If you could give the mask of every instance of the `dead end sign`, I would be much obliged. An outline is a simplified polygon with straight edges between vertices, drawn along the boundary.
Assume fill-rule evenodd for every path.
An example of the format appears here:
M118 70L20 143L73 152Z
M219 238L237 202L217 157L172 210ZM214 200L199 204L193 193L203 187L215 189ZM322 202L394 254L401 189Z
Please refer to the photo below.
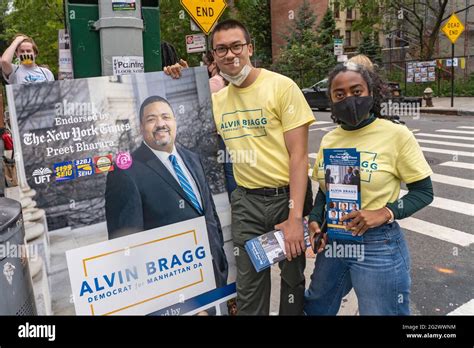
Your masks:
M223 13L227 5L225 0L181 0L181 4L206 35L208 35L214 25Z

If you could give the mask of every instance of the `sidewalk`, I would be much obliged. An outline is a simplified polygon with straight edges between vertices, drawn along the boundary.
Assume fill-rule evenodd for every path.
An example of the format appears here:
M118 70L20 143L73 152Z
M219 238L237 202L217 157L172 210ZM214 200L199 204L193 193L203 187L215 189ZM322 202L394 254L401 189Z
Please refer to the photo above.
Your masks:
M271 279L272 285L271 292L270 315L278 315L279 307L280 279L280 271L277 265L273 265L271 271ZM353 316L359 314L358 309L358 305L356 296L354 290L352 289L347 296L343 298L340 309L337 315L339 316L344 315L349 315ZM307 256L306 263L305 273L306 283L306 289L309 285L310 281L310 277L313 271L314 267L315 258Z
M458 116L474 116L474 97L454 97L454 107L451 107L451 97L437 97L433 99L433 103L434 107L425 107L425 102L423 99L421 110L420 108L420 113L425 114L438 114Z

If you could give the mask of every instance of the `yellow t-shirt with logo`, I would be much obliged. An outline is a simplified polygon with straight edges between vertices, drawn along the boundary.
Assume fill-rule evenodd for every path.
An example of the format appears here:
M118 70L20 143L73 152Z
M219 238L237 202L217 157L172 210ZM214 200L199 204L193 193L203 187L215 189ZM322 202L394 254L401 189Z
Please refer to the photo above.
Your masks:
M420 147L413 134L406 126L397 124L385 119L377 119L370 124L358 130L346 131L340 126L323 137L317 157L313 172L312 179L318 181L323 192L325 192L324 158L322 149L333 148L356 148L361 154L361 164L360 168L362 209L375 210L384 207L387 203L391 203L397 200L399 196L401 182L412 183L426 178L433 173L424 156Z
M282 75L266 70L262 68L256 80L250 87L240 88L231 85L212 95L214 116L217 129L225 143L233 163L234 176L238 185L248 188L277 187L289 185L289 154L285 144L284 133L300 126L313 123L315 118L299 87L290 79Z

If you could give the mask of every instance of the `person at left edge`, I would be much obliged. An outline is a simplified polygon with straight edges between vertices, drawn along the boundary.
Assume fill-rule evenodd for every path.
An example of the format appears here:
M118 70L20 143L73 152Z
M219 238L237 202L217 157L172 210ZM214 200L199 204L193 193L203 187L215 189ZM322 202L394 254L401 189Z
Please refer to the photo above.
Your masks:
M150 96L142 104L140 110L140 129L143 136L143 142L139 148L132 153L132 166L125 170L117 169L107 174L105 198L106 219L109 239L115 238L203 216L205 217L217 288L227 285L228 266L223 247L224 242L220 223L210 189L207 182L202 164L198 155L175 143L176 137L176 120L171 106L167 100L159 96Z
M21 34L18 34L6 50L0 60L4 79L10 84L30 84L50 81L54 81L54 77L51 71L47 68L38 66L36 62L39 52L38 48L32 38ZM15 56L19 59L20 64L16 64L12 63Z

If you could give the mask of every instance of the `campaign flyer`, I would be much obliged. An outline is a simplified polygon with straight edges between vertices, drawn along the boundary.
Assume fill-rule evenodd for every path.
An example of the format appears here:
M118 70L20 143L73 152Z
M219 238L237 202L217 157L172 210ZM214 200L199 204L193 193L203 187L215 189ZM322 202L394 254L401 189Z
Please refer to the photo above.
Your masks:
M360 173L360 153L354 148L347 148L343 149L323 149L326 192L326 205L327 203L326 217L328 229L328 236L333 239L345 239L358 241L362 241L362 236L352 236L352 232L346 229L347 224L352 220L341 221L341 218L352 211L359 210L361 206Z

